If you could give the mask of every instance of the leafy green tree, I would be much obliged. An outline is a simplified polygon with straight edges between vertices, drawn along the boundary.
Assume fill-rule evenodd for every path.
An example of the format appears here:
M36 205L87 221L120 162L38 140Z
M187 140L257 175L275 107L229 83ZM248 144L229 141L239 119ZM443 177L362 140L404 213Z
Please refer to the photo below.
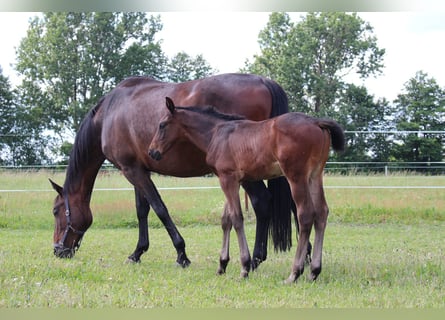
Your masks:
M13 93L8 79L5 75L4 77L2 69L0 66L0 164L4 165L6 162L8 145L12 137L11 133L13 129L13 110L14 106L13 103Z
M17 92L11 88L8 78L3 75L0 67L0 164L5 165L20 165L39 164L44 163L47 159L44 146L48 146L49 140L44 138L40 132L36 123L36 118L31 111L23 107L20 100L17 96Z
M149 73L155 76L162 76L165 58L162 52L159 41L155 41L155 35L162 27L159 16L147 18L144 13L74 13L54 12L45 14L41 17L36 17L31 21L27 34L18 47L16 69L25 78L19 89L25 103L40 117L42 126L62 136L69 134L73 135L88 109L106 92L118 82L128 75Z
M165 77L166 80L174 82L182 82L201 78L212 75L216 72L204 58L200 55L193 57L184 52L179 52L171 59L168 65L167 69L167 73Z
M401 131L418 131L418 133L412 134L400 134L395 137L397 144L394 151L395 158L400 161L415 162L442 161L444 157L444 150L445 134L433 133L427 131L443 131L445 127L445 90L439 86L434 78L430 78L426 73L420 71L404 85L404 93L400 94L394 102L394 112L396 128Z
M361 79L381 73L384 50L379 48L371 26L354 13L350 14L338 12L326 12L324 13L309 13L298 23L291 22L288 13L271 13L267 27L261 31L259 35L260 54L254 57L253 61L247 63L244 70L265 75L274 79L282 85L288 93L291 109L321 115L327 115L335 105L345 85L345 76L354 71Z
M348 84L338 104L338 108L336 111L336 118L343 126L346 131L347 145L345 152L337 156L337 160L344 161L388 161L391 150L391 142L388 136L377 132L387 131L391 130L391 123L389 120L392 111L388 102L384 99L375 100L374 96L369 94L365 87Z

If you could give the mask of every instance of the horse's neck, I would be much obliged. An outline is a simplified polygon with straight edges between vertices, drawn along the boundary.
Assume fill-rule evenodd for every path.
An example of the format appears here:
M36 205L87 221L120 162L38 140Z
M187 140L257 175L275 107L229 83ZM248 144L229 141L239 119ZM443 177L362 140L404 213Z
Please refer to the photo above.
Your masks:
M105 159L102 149L101 136L103 112L100 112L105 98L102 98L95 107L91 109L84 119L77 133L69 161L66 176L64 187L64 191L71 195L75 195L79 197L82 202L89 203L92 191L97 174L101 166Z
M67 172L67 178L65 182L64 189L66 189L69 194L77 194L82 202L89 203L91 198L91 196L96 178L99 170L104 160L105 159L97 159L97 161L93 162L86 168L76 168L76 172L70 172L73 168L68 167Z

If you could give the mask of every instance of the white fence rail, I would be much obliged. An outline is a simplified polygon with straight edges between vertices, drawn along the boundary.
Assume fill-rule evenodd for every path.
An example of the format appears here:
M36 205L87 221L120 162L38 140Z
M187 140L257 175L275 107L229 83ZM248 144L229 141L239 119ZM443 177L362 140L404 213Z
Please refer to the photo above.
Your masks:
M344 162L328 161L325 170L328 172L334 172L339 171L343 173L348 173L344 171L356 172L363 171L368 171L384 173L388 174L392 171L415 171L420 170L425 172L425 173L437 171L441 174L445 174L445 161L437 162ZM63 171L66 169L66 165L30 165L28 166L0 166L0 171L37 171L42 170L59 171ZM102 171L111 170L111 171L116 170L113 165L106 163L101 168Z

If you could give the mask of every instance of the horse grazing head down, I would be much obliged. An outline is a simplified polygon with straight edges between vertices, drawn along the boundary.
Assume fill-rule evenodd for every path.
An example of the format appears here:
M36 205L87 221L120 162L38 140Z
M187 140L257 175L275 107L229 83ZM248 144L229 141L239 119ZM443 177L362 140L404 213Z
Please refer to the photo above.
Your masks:
M83 208L83 211L88 210L87 214L82 214L82 206L76 205L69 199L68 195L61 186L50 180L50 182L54 190L58 193L54 201L53 212L55 220L55 227L53 236L54 250L54 255L60 258L72 258L80 246L84 234L92 222L92 216L88 207L87 209Z

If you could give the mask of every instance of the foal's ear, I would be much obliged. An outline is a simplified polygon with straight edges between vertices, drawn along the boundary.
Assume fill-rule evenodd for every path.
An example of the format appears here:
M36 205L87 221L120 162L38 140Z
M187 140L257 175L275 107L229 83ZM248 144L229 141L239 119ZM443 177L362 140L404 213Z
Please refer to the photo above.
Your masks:
M175 110L175 106L173 100L171 98L167 97L166 98L166 105L169 111L173 114Z
M48 179L52 186L55 191L61 196L63 196L63 188L56 183L50 179Z

